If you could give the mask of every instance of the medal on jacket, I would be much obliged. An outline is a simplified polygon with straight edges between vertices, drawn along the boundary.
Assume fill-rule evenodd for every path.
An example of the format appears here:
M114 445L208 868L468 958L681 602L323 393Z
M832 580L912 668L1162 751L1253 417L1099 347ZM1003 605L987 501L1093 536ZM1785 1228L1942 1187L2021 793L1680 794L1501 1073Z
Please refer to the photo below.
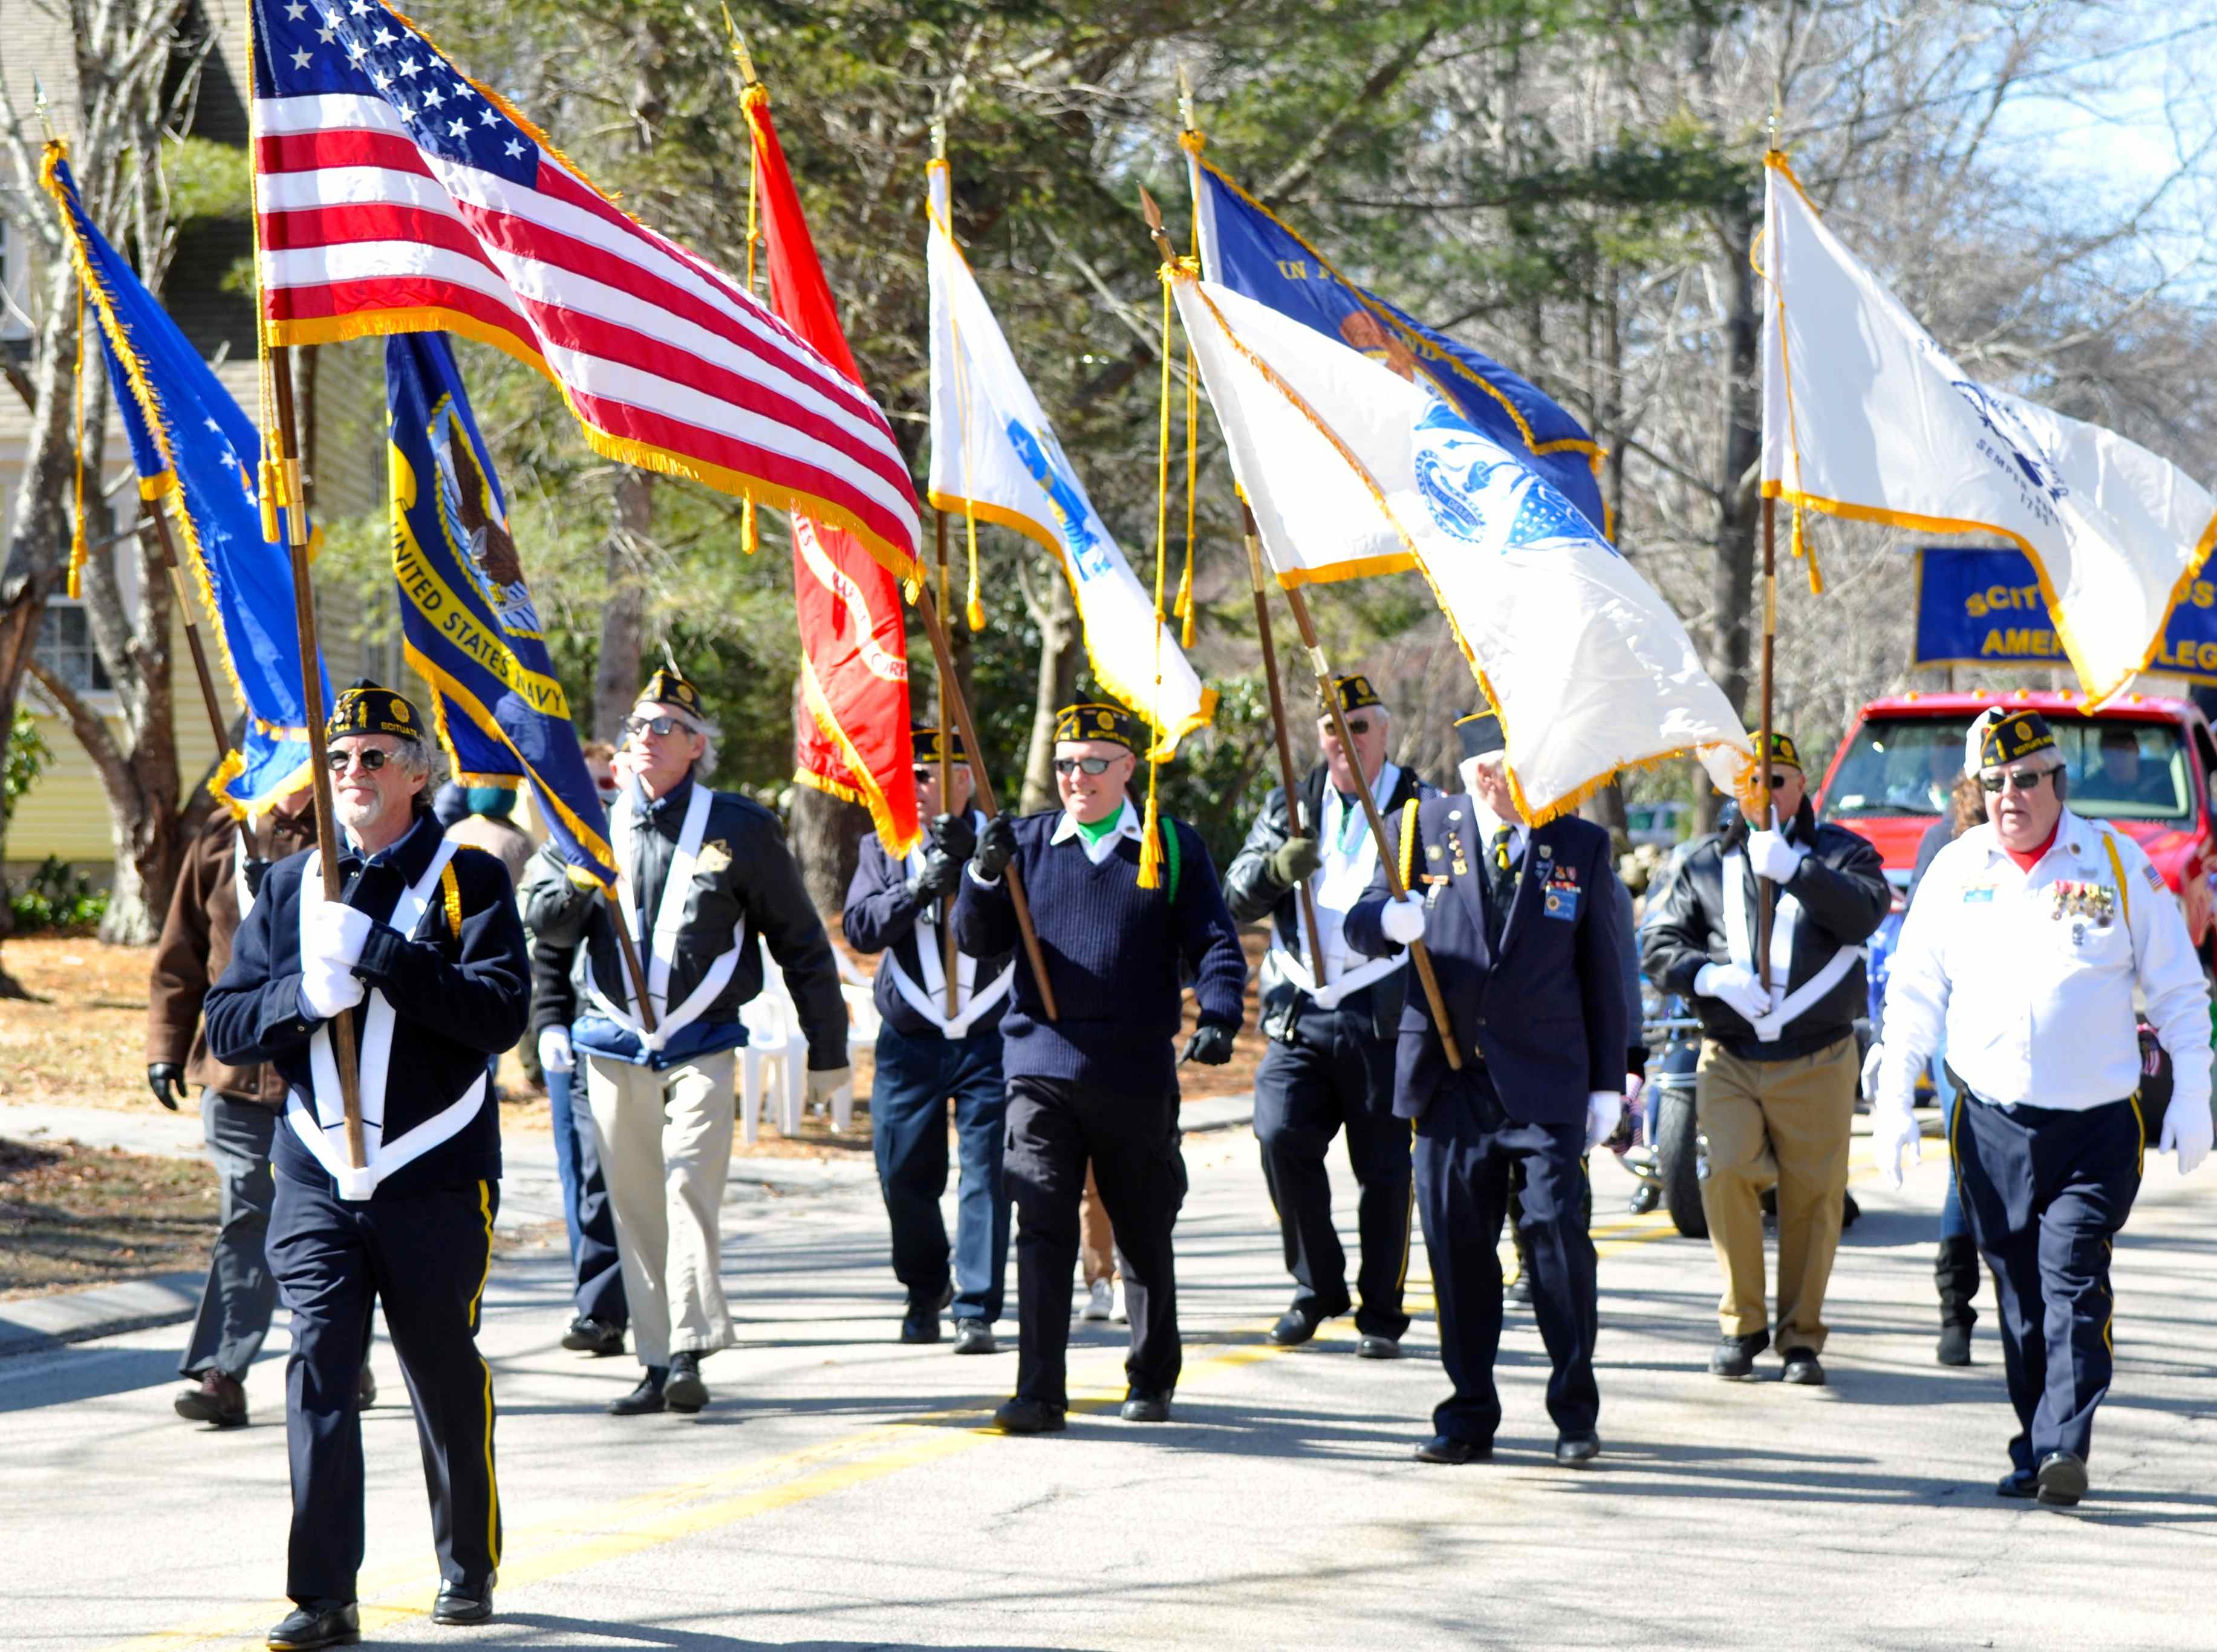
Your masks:
M1458 828L1450 826L1447 833L1453 874L1459 876L1467 875L1470 870Z

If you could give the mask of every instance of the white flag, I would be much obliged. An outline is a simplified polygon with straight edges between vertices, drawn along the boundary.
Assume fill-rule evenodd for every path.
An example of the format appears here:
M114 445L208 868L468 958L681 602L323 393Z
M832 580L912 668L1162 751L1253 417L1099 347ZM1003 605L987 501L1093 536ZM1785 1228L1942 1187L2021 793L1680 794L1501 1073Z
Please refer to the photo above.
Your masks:
M1162 755L1213 717L1217 694L1204 687L1167 626L1158 626L1152 592L1141 584L1094 508L1022 373L951 232L946 163L936 160L928 164L930 341L930 502L942 511L1012 527L1056 554L1072 589L1094 677L1104 690L1154 727Z
M1182 273L1176 299L1265 547L1277 568L1306 565L1336 548L1409 554L1430 582L1487 698L1500 712L1510 779L1530 822L1565 812L1623 769L1685 755L1698 757L1721 789L1738 791L1752 767L1752 745L1723 693L1708 676L1678 617L1558 490L1427 388L1315 330L1230 290Z
M1782 156L1770 156L1762 260L1772 295L1765 316L1763 494L1845 517L1930 532L1999 534L2023 550L2033 564L2060 638L2084 689L2097 700L2117 692L2152 658L2172 608L2217 539L2217 500L2183 472L2112 431L2068 417L1968 377L1892 294L1824 225Z

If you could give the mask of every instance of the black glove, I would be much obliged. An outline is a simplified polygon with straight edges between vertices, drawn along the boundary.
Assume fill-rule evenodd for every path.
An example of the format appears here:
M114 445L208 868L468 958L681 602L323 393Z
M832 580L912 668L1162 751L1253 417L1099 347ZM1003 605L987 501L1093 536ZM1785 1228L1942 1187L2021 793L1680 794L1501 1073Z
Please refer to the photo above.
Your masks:
M906 887L911 896L917 901L926 903L940 899L955 890L961 872L961 863L935 846L925 852L922 866L907 879Z
M243 871L248 895L251 898L259 898L263 881L274 862L260 858L250 858L244 861Z
M1189 1060L1209 1065L1221 1065L1228 1063L1232 1053L1235 1035L1234 1029L1220 1024L1203 1022L1200 1025L1186 1043L1180 1057L1181 1063Z
M1301 882L1318 869L1321 863L1320 853L1315 839L1301 836L1290 837L1269 856L1266 865L1270 876L1280 885L1289 888Z
M966 815L960 816L942 814L931 822L930 836L933 845L958 863L968 860L976 850L977 833Z
M183 1068L176 1063L159 1062L149 1063L146 1071L147 1082L156 1099L170 1111L178 1111L178 1102L188 1096Z
M996 815L978 836L973 862L976 873L980 878L990 882L999 878L1015 856L1017 846L1016 835L1012 819L1005 815Z

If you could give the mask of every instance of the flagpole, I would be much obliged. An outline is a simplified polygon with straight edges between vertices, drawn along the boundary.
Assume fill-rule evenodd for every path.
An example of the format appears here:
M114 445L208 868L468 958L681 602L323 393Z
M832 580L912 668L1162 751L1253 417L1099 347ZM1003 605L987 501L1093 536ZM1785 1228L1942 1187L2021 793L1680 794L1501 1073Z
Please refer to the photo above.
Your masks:
M141 538L151 537L181 610L186 637L219 759L230 755L232 747L200 630L197 606L187 589L176 552L170 529L158 501L150 501L138 524Z
M657 1021L643 965L621 903L614 888L603 885L602 891L618 940L621 956L632 983L642 1029L651 1034L657 1031Z
M945 1008L950 1021L959 1014L959 954L953 924L954 895L942 898L941 914ZM951 732L948 716L949 699L948 673L942 669L938 675L939 795L942 813L952 814L954 808L951 786ZM944 606L949 589L948 531L945 514L934 508L939 602ZM978 755L975 747L968 747L973 774L977 772Z
M1762 499L1763 588L1763 624L1760 653L1760 717L1757 755L1757 791L1759 804L1757 829L1772 823L1771 752L1774 723L1774 659L1776 624L1775 499L1767 496ZM1757 922L1755 942L1756 971L1760 986L1769 990L1772 916L1774 886L1768 878L1757 877Z
M919 583L917 607L933 649L945 701L952 709L970 757L977 803L989 822L999 812L989 774L966 700L955 676L952 650L928 581ZM1012 860L1004 870L1023 948L1037 986L1045 1014L1049 1021L1059 1020L1059 1011L1017 866Z
M1251 506L1241 499L1244 533L1269 703L1291 834L1301 835L1309 829L1296 780L1281 692L1259 533ZM1296 885L1303 932L1306 937L1305 963L1315 984L1323 986L1324 958L1312 890L1306 876ZM1352 748L1343 747L1353 762Z

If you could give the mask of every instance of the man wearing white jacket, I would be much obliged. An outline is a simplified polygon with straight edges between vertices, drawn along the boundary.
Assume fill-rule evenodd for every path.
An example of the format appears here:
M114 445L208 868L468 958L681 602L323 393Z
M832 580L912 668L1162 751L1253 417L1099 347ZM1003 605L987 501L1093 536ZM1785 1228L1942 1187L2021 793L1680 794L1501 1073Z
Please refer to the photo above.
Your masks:
M1902 1156L1920 1152L1911 1108L1916 1073L1942 1045L1965 1094L1950 1142L1970 1228L1995 1277L2009 1392L2020 1424L1998 1494L2068 1507L2084 1495L2093 1415L2111 1380L2109 1253L2139 1189L2152 1127L2186 1174L2208 1153L2212 1139L2209 996L2180 912L2152 865L2131 838L2066 810L2068 776L2053 733L2039 714L2023 710L1994 722L1982 741L1979 767L1992 818L1964 833L1934 859L1905 924L1890 971L1872 1130L1879 1168L1892 1187L1901 1186ZM2176 1077L2161 1120L2147 1116L2134 1002L2136 988Z

